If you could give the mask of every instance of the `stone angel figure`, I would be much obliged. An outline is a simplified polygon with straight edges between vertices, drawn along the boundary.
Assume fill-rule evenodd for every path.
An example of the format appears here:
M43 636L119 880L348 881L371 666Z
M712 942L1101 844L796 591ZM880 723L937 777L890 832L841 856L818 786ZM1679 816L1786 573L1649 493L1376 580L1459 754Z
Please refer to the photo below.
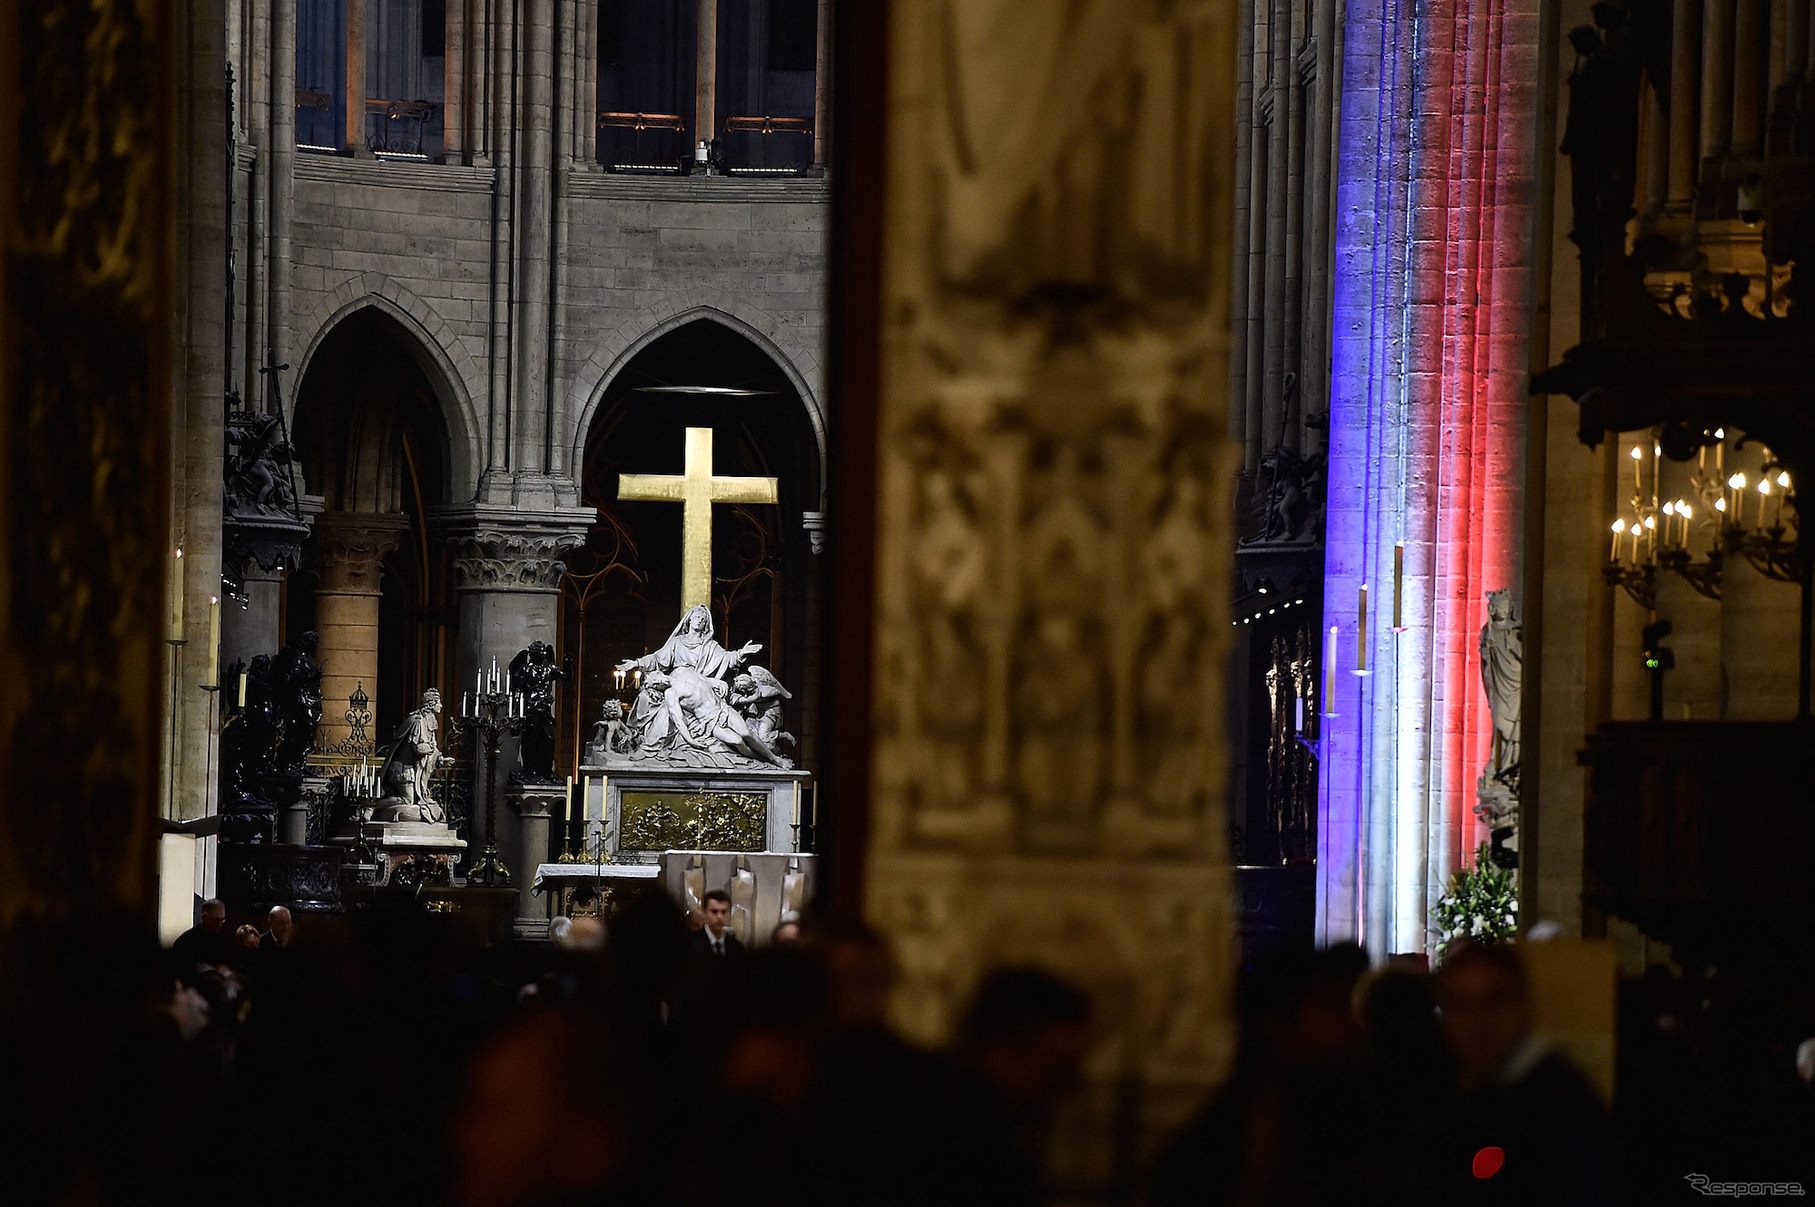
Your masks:
M779 750L781 741L799 745L793 735L782 730L782 700L793 697L766 667L756 665L737 675L732 682L731 704L743 713L752 734L770 748Z

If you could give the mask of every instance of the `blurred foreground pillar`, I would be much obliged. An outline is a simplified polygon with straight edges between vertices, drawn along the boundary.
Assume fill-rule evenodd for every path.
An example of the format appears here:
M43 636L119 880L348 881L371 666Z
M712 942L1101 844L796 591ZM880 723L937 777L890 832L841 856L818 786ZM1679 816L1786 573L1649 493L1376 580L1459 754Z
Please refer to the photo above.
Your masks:
M77 0L0 0L0 230L0 458L0 853L0 927L27 911L55 916L86 906L121 905L152 917L159 815L160 702L169 656L165 602L172 544L168 476L171 404L173 39L169 0L96 5Z
M827 827L832 853L862 859L862 885L841 869L830 896L888 935L900 966L896 1019L915 1039L945 1040L981 974L1002 963L1044 965L1092 992L1102 1027L1085 1092L1059 1129L1055 1177L1070 1193L1117 1196L1153 1144L1201 1100L1227 1055L1233 923L1224 846L1222 687L1229 532L1225 417L1235 5L1132 6L1108 0L948 0L895 6L885 27L861 4L840 13L836 338L837 380L853 414L841 420L833 529L836 682Z

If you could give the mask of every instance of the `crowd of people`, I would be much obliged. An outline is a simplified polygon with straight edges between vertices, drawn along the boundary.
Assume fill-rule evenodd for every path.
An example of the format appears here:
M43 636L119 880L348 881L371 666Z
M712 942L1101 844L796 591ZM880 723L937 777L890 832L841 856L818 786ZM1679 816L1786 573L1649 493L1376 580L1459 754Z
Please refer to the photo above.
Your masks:
M750 950L727 929L730 900L710 893L693 919L654 893L629 902L611 919L557 919L548 943L484 946L457 916L383 905L352 915L292 919L285 909L233 929L218 902L168 951L128 918L21 927L7 942L0 1066L17 1091L3 1096L10 1180L27 1202L542 1205L986 1204L1010 1207L1056 1201L1043 1178L1051 1123L1078 1085L1100 1028L1086 993L1046 970L1005 967L982 980L948 1051L925 1051L889 1029L890 954L860 927L793 923ZM1156 1207L1196 1205L1636 1203L1632 1147L1582 1078L1532 1033L1530 1001L1515 947L1457 950L1434 976L1415 966L1375 968L1352 946L1262 959L1240 974L1240 1040L1231 1075L1198 1116L1120 1193Z

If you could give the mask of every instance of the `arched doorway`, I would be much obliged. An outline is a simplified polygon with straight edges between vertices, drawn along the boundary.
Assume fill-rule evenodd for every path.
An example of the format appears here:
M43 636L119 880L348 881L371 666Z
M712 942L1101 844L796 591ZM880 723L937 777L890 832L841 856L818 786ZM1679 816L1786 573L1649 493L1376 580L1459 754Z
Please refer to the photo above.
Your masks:
M291 643L309 628L321 632L324 684L323 736L331 743L346 734L347 699L357 685L370 697L374 725L369 735L382 743L427 687L447 688L452 682L456 612L446 541L438 530L433 509L447 501L449 437L440 402L403 325L375 308L351 314L322 339L298 388L293 429L309 492L322 497L324 509L287 596L283 633Z
M785 726L800 742L789 755L809 769L817 763L820 593L815 555L804 519L819 507L822 465L807 407L784 368L754 342L724 324L702 318L660 336L636 354L608 384L588 431L579 481L583 502L600 512L586 546L570 555L563 594L562 649L575 659L582 706L565 739L564 757L571 765L607 698L630 698L613 680L612 669L620 659L640 656L664 642L680 616L682 517L673 503L619 501L618 482L621 473L677 474L683 471L686 428L712 428L715 475L773 476L779 483L779 505L722 505L714 508L712 611L720 640L733 647L752 640L765 646L759 657L794 694L784 708Z

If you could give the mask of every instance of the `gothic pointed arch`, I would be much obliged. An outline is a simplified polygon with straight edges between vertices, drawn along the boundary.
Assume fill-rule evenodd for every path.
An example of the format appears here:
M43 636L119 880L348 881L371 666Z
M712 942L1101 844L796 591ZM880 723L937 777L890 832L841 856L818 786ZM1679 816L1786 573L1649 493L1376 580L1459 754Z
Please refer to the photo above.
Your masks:
M572 466L583 466L586 441L612 383L640 353L665 335L702 320L719 324L747 340L774 361L800 399L813 432L821 470L815 491L822 512L826 493L825 465L827 448L824 378L820 348L807 345L767 313L716 293L709 300L704 297L671 299L662 306L649 308L602 336L575 377L568 402L573 422Z
M426 301L384 273L368 272L351 277L324 297L305 323L308 338L290 381L300 385L323 341L348 318L365 309L373 310L391 320L400 330L399 345L421 369L439 402L447 430L446 470L450 501L474 498L484 465L485 429L474 400L483 394L483 374L445 319ZM288 404L293 420L297 391L288 390Z

